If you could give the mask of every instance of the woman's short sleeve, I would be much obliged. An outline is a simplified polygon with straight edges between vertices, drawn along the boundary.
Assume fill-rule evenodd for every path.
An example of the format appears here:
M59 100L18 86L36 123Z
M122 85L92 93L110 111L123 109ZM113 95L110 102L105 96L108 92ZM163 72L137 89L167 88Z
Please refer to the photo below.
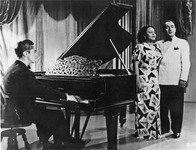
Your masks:
M141 59L141 54L142 46L138 44L135 46L134 52L133 50L132 60L136 61L140 61Z

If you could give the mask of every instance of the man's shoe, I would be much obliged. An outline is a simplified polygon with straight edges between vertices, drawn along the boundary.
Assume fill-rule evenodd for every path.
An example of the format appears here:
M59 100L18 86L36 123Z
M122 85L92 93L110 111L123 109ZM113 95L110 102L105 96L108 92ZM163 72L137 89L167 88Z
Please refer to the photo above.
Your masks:
M179 138L180 137L180 133L174 133L173 136L173 138Z
M84 147L85 146L85 142L81 140L76 141L72 141L64 140L63 142L63 146L64 148L73 149L80 149Z
M58 146L52 143L48 142L47 143L43 143L43 149L41 150L58 150L60 148Z

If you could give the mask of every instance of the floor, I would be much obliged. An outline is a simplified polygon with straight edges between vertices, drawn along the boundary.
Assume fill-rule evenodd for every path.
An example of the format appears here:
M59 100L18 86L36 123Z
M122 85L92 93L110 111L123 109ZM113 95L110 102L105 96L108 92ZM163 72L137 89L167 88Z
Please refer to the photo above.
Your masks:
M157 140L136 139L132 135L134 132L134 115L132 112L131 114L127 112L127 120L125 126L122 128L119 127L118 132L118 150L195 150L196 148L196 103L185 103L184 111L184 115L183 126L181 136L179 139L173 139L170 134L169 134L162 138ZM85 133L83 139L90 139L90 142L81 150L107 150L107 141L106 130L105 119L103 115L93 115L90 119ZM32 149L33 150L42 150L42 145L40 145L38 141L38 137L36 135L35 125L33 125L29 127L26 127L27 133L27 138L29 142ZM1 144L1 148L2 150L6 150L7 144L7 140L8 139L4 138ZM20 150L25 150L21 137L18 137L19 146ZM83 123L84 119L84 117L83 117L81 122Z

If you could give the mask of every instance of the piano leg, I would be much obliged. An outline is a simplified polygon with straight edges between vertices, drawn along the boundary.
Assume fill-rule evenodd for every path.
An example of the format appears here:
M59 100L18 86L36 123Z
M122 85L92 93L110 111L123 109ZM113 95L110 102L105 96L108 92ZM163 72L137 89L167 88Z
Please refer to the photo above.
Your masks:
M125 125L126 119L126 106L123 106L121 110L120 111L119 121L120 123L120 127L123 127L124 123Z
M74 110L75 117L74 122L72 129L72 135L75 130L75 136L73 136L77 139L81 138L80 137L79 133L80 134L79 132L80 128L80 111L81 110L78 109Z
M82 139L82 138L87 126L91 113L91 111L88 111L88 114L85 121L84 126L83 125L81 136L80 133L80 120L81 114L79 109L75 109L74 112L75 117L71 132L71 134L72 136L74 131L75 135L75 139L80 140L78 139Z
M107 132L108 146L108 150L117 150L117 130L118 126L117 128L118 120L118 111L114 110L105 110L106 124Z
M66 107L65 109L66 123L69 133L70 135L70 122L71 116L71 112L70 108Z

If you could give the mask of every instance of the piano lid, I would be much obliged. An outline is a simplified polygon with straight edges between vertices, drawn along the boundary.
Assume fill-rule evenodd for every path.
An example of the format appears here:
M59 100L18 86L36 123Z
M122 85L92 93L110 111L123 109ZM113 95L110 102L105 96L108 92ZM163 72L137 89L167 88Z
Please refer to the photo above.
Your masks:
M130 5L118 4L114 3L110 3L85 29L84 30L75 40L72 45L68 48L68 50L61 55L58 59L62 59L69 56L76 55L82 56L87 58L88 59L97 60L101 59L104 63L109 61L115 57L117 57L117 55L109 39L111 39L119 53L121 53L127 48L131 41L131 34L119 26L118 21L129 11L132 6Z

